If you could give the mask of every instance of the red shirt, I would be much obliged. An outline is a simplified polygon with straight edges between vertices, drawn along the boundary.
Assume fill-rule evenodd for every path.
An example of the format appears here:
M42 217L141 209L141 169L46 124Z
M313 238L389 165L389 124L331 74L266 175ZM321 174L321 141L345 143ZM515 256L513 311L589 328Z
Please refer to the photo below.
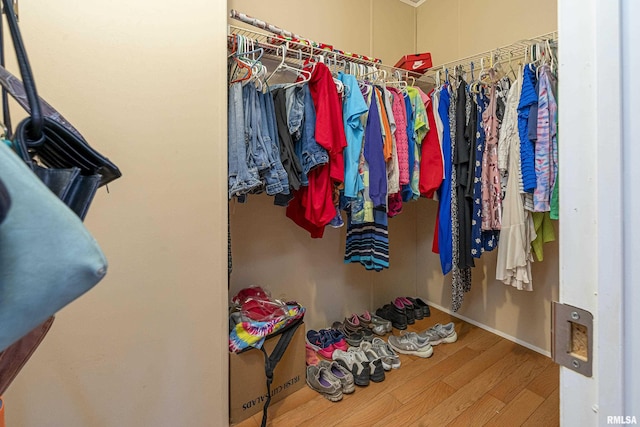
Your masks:
M317 63L312 73L309 86L316 110L316 119L315 138L318 144L325 148L329 154L330 176L336 183L344 183L344 168L343 151L347 144L344 130L341 103L332 75L327 66L321 63Z
M430 129L423 140L421 148L421 156L419 186L420 193L425 197L432 199L436 190L439 188L443 180L443 171L444 167L442 157L442 152L438 136L431 98L432 90L426 98L425 107L427 113L429 128Z

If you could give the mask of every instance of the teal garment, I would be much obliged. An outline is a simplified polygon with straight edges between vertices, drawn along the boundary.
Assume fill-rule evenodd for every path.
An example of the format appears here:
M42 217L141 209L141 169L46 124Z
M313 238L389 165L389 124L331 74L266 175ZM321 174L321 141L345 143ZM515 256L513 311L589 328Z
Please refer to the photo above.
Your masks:
M337 77L344 84L343 120L347 145L344 151L344 165L345 169L344 188L345 197L351 199L357 197L358 193L364 189L364 184L359 172L358 167L363 144L364 126L361 119L362 115L368 111L367 104L362 94L355 76L340 72Z

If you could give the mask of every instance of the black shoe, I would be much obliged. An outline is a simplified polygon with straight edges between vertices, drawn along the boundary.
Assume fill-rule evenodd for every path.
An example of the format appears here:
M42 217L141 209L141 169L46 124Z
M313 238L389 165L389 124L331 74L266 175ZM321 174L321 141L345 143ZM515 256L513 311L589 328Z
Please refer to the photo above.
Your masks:
M428 305L420 298L416 298L414 299L410 298L408 299L415 303L413 304L416 305L422 309L424 317L430 317L430 309Z
M407 319L407 324L415 324L415 314L412 305L405 305L402 300L402 298L397 298L392 302L393 306L396 311L405 315Z
M387 304L382 307L376 310L376 315L391 322L393 327L400 330L404 330L407 329L407 316L400 312L398 312L392 304Z
M424 319L425 316L423 308L417 303L416 299L409 297L405 298L410 302L412 303L413 308L415 315L416 320L420 320ZM406 303L405 306L406 308Z

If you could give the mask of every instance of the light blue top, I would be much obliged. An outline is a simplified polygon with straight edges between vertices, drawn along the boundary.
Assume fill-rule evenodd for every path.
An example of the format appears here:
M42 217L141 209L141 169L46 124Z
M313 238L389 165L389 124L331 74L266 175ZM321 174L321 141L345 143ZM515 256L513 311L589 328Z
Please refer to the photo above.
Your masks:
M347 198L357 198L358 192L364 190L364 184L358 170L359 160L363 145L364 127L361 120L361 116L368 111L368 107L359 87L355 76L340 72L337 77L344 84L343 119L347 146L344 151L345 174L344 183L344 193Z

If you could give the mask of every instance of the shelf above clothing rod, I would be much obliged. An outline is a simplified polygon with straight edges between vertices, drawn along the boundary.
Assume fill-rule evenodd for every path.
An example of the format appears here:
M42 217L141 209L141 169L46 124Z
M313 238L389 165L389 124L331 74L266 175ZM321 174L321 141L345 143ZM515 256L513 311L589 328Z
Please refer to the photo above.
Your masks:
M417 79L421 74L383 64L381 60L363 55L346 52L335 48L331 45L312 41L268 23L232 10L230 14L231 18L270 32L270 34L232 25L228 26L228 37L239 35L255 42L265 49L265 53L272 55L278 55L282 50L281 46L285 46L287 50L287 58L294 61L312 58L316 60L321 56L333 63L344 64L350 63L370 67L367 73L371 72L371 67L381 70L386 70L388 74L398 73L405 78L412 77Z
M480 53L475 54L467 57L437 65L428 70L418 81L433 81L438 71L449 70L449 73L458 66L462 66L465 71L470 71L470 64L474 62L474 72L480 72L481 68L481 61L484 60L486 70L493 65L499 64L503 65L512 61L524 58L529 49L536 44L543 44L548 41L555 45L551 47L557 47L558 33L559 32L555 31L528 39L521 40L508 45ZM440 77L444 78L444 74Z

